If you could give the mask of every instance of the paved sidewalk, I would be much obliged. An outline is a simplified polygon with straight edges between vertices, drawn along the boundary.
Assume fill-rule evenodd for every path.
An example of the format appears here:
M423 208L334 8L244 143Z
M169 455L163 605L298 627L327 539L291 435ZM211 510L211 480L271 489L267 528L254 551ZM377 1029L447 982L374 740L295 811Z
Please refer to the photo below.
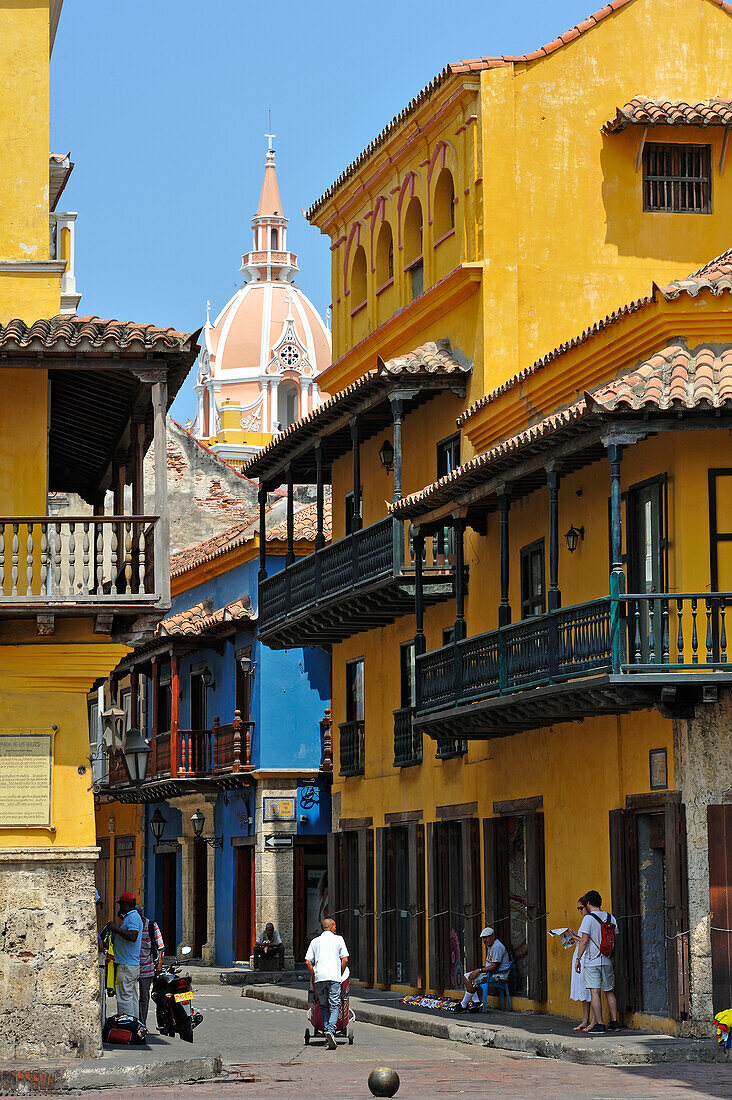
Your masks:
M401 994L352 987L350 1003L359 1021L468 1044L524 1053L586 1065L599 1066L728 1062L730 1058L713 1039L689 1039L632 1030L592 1037L572 1032L573 1022L557 1016L528 1013L509 1013L491 1009L487 1014L456 1015L447 1011L410 1008L401 1004ZM305 1010L307 1006L307 988L260 986L242 988L242 996Z

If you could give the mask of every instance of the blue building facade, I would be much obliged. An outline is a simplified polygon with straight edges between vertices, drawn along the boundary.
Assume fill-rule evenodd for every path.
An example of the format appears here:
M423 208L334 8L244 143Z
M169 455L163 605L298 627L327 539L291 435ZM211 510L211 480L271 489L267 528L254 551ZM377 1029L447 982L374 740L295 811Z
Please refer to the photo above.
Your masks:
M144 877L147 913L159 921L169 954L184 943L193 947L193 959L223 967L250 960L256 934L271 920L284 942L286 966L301 961L327 903L326 837L331 823L330 659L323 649L270 650L259 641L256 618L259 536L236 529L172 558L173 605L154 638L116 670L118 676L129 675L152 751L142 798L145 802ZM268 570L281 568L285 547L275 539L267 544ZM301 539L300 553L309 550Z

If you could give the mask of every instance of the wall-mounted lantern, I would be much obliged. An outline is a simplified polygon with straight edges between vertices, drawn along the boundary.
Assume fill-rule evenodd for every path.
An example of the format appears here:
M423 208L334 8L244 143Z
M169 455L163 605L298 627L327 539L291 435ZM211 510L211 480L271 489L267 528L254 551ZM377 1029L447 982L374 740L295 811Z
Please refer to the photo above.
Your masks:
M195 838L201 840L212 848L219 848L223 849L223 837L205 837L202 835L205 824L205 816L199 808L191 817L191 821Z
M155 840L158 844L162 841L162 837L167 823L165 818L162 814L160 808L157 806L150 820L150 826Z
M394 448L391 442L386 438L379 449L379 456L381 464L388 475L394 468Z
M132 727L127 730L123 755L124 764L130 783L135 786L140 786L144 782L147 770L151 747L138 728Z
M566 532L565 537L567 548L570 554L574 553L576 550L580 541L585 539L584 538L585 531L583 526L577 528L573 525L571 525L569 530Z
M201 679L203 684L206 689L210 688L215 687L214 677L210 669L207 666L201 673Z

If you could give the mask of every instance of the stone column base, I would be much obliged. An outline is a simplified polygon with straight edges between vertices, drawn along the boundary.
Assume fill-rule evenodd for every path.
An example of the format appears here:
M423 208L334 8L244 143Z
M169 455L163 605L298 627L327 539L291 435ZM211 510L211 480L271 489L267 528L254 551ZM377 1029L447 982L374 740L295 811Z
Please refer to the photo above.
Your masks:
M44 1057L99 1057L102 1052L101 1040L96 917L94 899L94 865L98 856L98 848L58 848L50 847L0 848L0 1058L14 1060Z

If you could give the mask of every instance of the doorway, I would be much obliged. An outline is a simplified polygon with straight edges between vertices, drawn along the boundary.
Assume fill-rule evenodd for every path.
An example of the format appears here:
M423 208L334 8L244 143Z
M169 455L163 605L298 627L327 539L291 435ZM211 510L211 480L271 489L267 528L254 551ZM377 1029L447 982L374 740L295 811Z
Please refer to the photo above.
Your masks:
M645 594L665 591L667 572L667 558L666 503L667 481L665 475L631 486L627 496L627 553L628 585L630 593ZM651 601L639 601L638 616L634 615L634 606L630 605L628 622L630 659L636 663L648 664L652 651L656 656L662 642L658 632L661 619L661 604L653 600L654 622L650 620Z
M254 950L255 928L255 858L253 843L245 846L236 846L235 851L234 886L234 961L248 962Z
M293 885L294 911L293 938L293 950L296 963L304 963L307 949L312 939L321 933L320 923L326 915L325 910L328 903L327 892L327 848L325 842L321 840L310 842L300 837L294 844Z
M481 928L482 908L480 901L479 829L477 819L466 818L427 824L429 952L430 984L439 989L462 989L463 975L474 966L478 956L478 941Z
M114 895L115 899L120 897L122 893L129 892L136 896L135 881L135 851L136 845L134 836L120 836L115 839L114 884Z
M425 963L425 854L424 825L411 821L407 823L390 825L376 830L377 910L381 915L377 923L377 981L383 986L404 985L424 990L426 984Z
M177 855L175 851L156 854L158 877L160 889L158 912L160 916L159 921L162 935L168 954L176 955L177 945Z
M193 884L194 888L193 897L193 957L197 959L202 958L203 947L208 939L208 847L202 839L195 838L193 842Z

